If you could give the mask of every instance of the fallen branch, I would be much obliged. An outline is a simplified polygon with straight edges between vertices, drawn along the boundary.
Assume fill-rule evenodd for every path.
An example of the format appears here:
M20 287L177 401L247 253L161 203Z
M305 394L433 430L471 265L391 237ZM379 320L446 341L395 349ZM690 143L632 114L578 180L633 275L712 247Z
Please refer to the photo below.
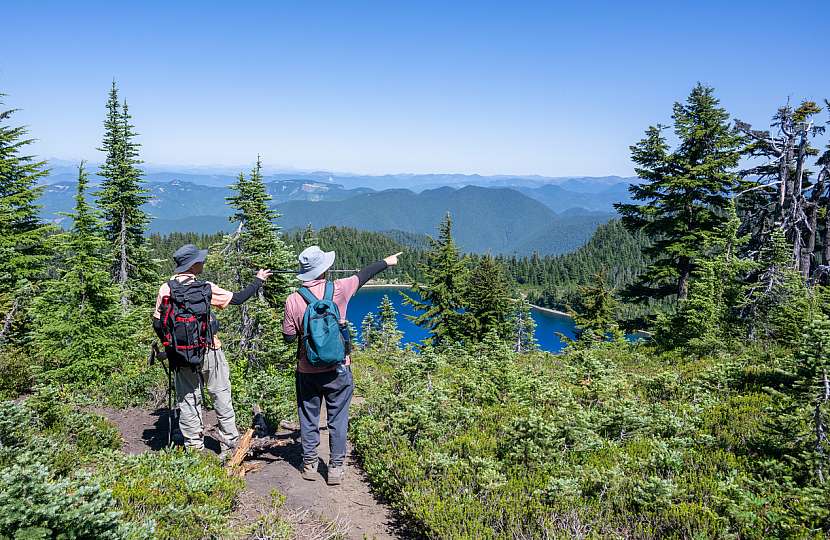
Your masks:
M236 476L238 471L235 470L241 465L249 450L254 433L254 428L249 428L241 438L232 457L227 464L226 468L231 476Z

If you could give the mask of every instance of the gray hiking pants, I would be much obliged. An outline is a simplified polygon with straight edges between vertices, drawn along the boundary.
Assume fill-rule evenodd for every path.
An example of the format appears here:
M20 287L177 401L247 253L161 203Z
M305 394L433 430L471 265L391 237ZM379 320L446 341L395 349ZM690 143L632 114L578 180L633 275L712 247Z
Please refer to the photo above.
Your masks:
M200 370L194 370L188 367L178 368L175 372L175 383L177 402L180 412L179 424L184 440L185 447L199 449L204 447L203 437L204 431L202 404L202 382L212 398L219 425L219 433L229 444L234 445L239 437L231 395L229 367L223 351L208 349Z
M296 372L296 392L304 463L316 463L318 459L317 449L319 445L320 437L319 427L321 406L321 400L325 399L327 415L327 424L330 447L330 465L341 466L345 458L350 404L354 388L354 384L350 367L340 365L336 370L313 374Z

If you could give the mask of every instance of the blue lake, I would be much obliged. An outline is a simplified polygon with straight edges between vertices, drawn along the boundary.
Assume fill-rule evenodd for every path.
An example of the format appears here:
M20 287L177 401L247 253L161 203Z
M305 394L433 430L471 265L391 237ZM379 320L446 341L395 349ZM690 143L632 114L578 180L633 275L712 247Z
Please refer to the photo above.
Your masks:
M349 302L347 314L347 318L358 330L359 335L362 320L369 311L377 314L383 295L388 295L398 313L397 320L399 328L403 333L403 343L419 343L428 336L428 332L412 323L406 316L418 314L409 306L403 305L401 291L412 294L412 290L390 287L372 287L361 289ZM559 352L564 345L557 335L558 331L569 337L574 337L574 323L569 317L533 310L532 315L536 323L536 329L535 336L541 349L550 352Z

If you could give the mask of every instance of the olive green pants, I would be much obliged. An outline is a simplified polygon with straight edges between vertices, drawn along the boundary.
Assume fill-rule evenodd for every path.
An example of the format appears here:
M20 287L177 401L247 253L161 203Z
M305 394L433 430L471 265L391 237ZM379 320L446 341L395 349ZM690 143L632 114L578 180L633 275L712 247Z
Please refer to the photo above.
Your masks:
M209 349L205 355L204 361L200 369L180 368L175 371L175 381L177 404L180 411L179 425L187 448L200 449L204 447L204 429L202 405L202 383L212 399L218 422L218 431L226 442L234 446L239 436L232 402L229 367L222 349L213 350Z

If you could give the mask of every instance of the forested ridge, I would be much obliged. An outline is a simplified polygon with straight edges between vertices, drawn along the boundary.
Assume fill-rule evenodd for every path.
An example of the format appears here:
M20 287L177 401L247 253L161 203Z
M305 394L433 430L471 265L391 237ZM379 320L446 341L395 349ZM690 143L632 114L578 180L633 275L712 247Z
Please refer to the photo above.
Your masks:
M586 244L567 254L555 256L541 256L537 254L527 257L497 255L493 257L520 292L533 304L560 310L579 309L579 288L591 282L598 272L605 272L612 287L621 290L634 282L634 278L644 269L649 257L641 252L648 240L639 232L631 233L616 219L600 226ZM340 269L357 269L382 258L384 254L400 251L404 253L398 266L378 276L377 282L412 284L424 278L422 270L429 244L428 236L399 232L374 232L345 227L331 227L315 230L311 228L287 231L284 238L296 252L309 245L318 244L325 250L334 250L338 255L336 266ZM223 235L204 235L193 233L173 233L169 235L152 234L148 240L154 256L164 268L172 268L171 254L179 246L188 242L204 245L211 245L219 241ZM623 304L623 316L631 316L655 313L655 305L642 306L628 302ZM468 253L463 257L472 266L483 256L473 253Z
M622 220L603 225L585 246L565 256L516 258L465 254L457 245L453 215L444 215L433 238L335 228L283 231L264 184L260 158L238 176L229 200L233 234L148 236L140 155L130 110L114 83L105 104L102 185L87 201L88 171L79 163L72 230L59 231L40 222L36 202L46 164L25 154L30 140L11 110L0 113L0 258L0 398L0 538L288 538L298 534L277 501L254 520L234 521L245 482L228 476L214 456L175 448L129 456L122 453L119 431L89 407L158 407L164 402L166 381L160 366L146 363L153 337L149 322L157 288L170 274L169 254L184 241L211 247L206 276L239 291L260 267L292 268L297 250L313 242L338 252L337 268L353 268L401 250L401 266L383 277L412 285L418 294L406 298L429 337L418 347L401 348L394 310L388 299L366 321L353 359L357 392L366 400L356 409L350 432L362 466L376 491L397 510L403 532L434 538L825 538L830 535L828 414L830 354L830 211L830 147L824 130L827 108L812 102L781 106L764 129L735 120L720 104L712 87L697 86L630 149L642 183L631 186L632 200L618 205ZM246 305L219 314L240 426L249 424L252 404L260 403L271 426L294 418L294 350L280 339L281 306L296 280L277 275ZM529 299L572 310L578 332L561 355L537 351ZM654 335L650 341L627 342L622 331L632 316Z

